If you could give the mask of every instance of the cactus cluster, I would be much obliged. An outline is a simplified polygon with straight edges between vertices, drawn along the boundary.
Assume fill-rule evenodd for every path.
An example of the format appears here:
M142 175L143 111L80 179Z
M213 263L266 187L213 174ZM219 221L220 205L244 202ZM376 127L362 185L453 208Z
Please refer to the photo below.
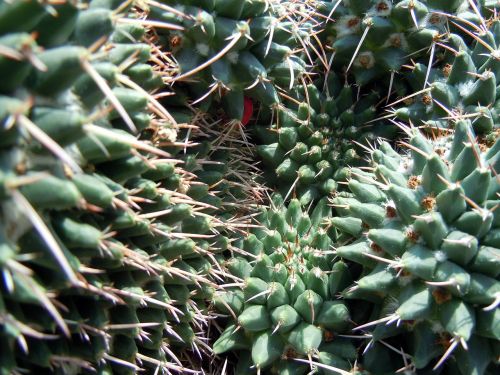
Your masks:
M500 28L498 0L4 0L0 4L0 373L197 374L435 374L487 375L497 373L500 362L500 201L500 126L498 93Z
M402 66L408 62L410 58L422 57L427 49L432 48L437 43L445 40L449 31L447 23L447 14L451 14L459 18L468 20L477 24L479 19L469 8L467 1L429 1L407 0L390 1L386 0L373 0L363 1L354 0L338 2L324 2L320 6L320 12L333 18L333 22L328 22L325 28L325 42L331 45L332 56L331 62L336 70L340 72L345 69L347 73L352 73L357 84L364 85L376 80L381 83L390 76L400 72Z

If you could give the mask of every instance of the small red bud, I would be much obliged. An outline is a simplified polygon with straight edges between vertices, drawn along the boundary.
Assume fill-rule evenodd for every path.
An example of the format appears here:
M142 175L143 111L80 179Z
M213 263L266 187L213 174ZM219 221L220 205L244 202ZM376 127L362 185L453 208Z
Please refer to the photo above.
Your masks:
M253 103L251 99L247 97L244 97L244 108L243 117L241 121L242 125L245 126L250 120L252 116L253 112Z

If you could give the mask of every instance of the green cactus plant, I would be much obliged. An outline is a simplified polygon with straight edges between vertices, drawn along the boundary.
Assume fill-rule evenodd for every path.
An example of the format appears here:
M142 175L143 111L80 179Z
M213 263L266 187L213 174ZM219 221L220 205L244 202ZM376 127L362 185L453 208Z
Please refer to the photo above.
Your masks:
M475 132L479 135L490 138L490 142L494 141L498 120L498 106L496 98L497 74L498 70L496 41L499 27L498 20L494 18L489 22L478 14L471 15L471 11L465 11L453 16L452 29L442 41L447 48L443 51L435 53L437 62L414 62L408 66L409 72L405 74L404 80L411 86L410 95L404 95L389 105L390 109L387 118L392 118L419 126L422 126L447 129L449 121L462 116L472 119ZM484 25L480 33L476 36L472 31L478 25Z
M257 152L263 160L263 167L266 172L265 181L270 187L276 186L286 199L294 192L303 204L316 200L335 192L339 188L338 181L343 181L348 166L358 166L364 163L360 155L362 150L354 141L366 139L373 140L378 136L391 136L396 128L365 125L376 117L376 107L379 97L376 92L369 93L358 99L352 87L347 85L344 86L332 75L326 84L332 96L323 94L316 84L310 84L296 89L296 100L286 102L277 109L276 119L271 127L257 125L254 131L263 144L257 147Z
M255 373L302 374L311 373L392 374L398 372L428 373L493 374L498 367L498 248L498 104L496 98L498 63L498 1L394 1L144 0L0 1L0 328L0 373L39 373ZM397 143L396 126L385 126L380 105L397 96L387 117L426 127L433 140L396 122L409 135L408 152L396 152L386 141L369 148L371 167L362 159L363 144L384 138ZM272 198L271 208L259 210L267 192L260 182L283 193ZM256 167L251 136L263 143L256 148L263 162ZM244 128L250 117L269 125ZM333 218L326 196L330 198L339 216ZM411 74L402 73L412 58Z
M336 294L350 282L339 276L347 269L344 262L336 262L330 249L332 242L322 224L332 214L325 198L321 200L310 214L303 210L298 199L293 199L288 206L284 205L282 196L274 195L271 209L263 209L258 218L262 228L257 228L248 236L240 241L240 250L227 260L223 265L231 275L231 280L238 281L215 293L213 305L230 319L226 328L214 345L214 353L219 354L229 351L239 351L241 373L307 373L307 367L301 361L340 368L345 372L351 369L350 361L354 360L356 355L354 344L347 339L335 336L339 333L347 332L351 325L349 309L343 301L337 300Z
M167 79L168 83L176 84L180 102L174 97L172 103L179 105L187 105L186 100L205 110L216 107L211 101L219 102L229 119L244 120L244 97L251 98L267 108L280 102L279 88L291 88L306 72L306 64L301 53L296 50L309 46L315 41L310 37L314 27L301 13L300 5L293 2L276 2L271 6L264 0L238 1L211 1L199 3L188 1L175 1L169 6L151 4L148 16L151 20L177 25L173 30L158 29L158 43L171 49L176 62L174 69L177 74Z
M372 300L377 294L381 305L380 315L371 322L359 325L355 331L370 331L371 344L385 338L399 336L399 345L406 351L409 365L415 371L440 367L451 361L452 352L456 358L458 370L461 374L486 373L494 367L494 358L498 355L491 343L497 340L495 327L491 326L485 331L481 326L492 324L498 311L499 293L497 258L498 246L493 239L497 230L498 180L494 172L498 166L498 141L491 147L484 143L477 143L470 120L459 120L451 134L436 135L434 140L427 139L419 130L404 128L410 139L404 144L410 151L399 155L386 141L370 151L371 167L368 171L353 168L348 183L350 194L335 197L332 201L340 217L331 218L330 224L337 231L351 238L353 242L336 248L336 254L342 258L363 265L363 276L342 293L346 297Z

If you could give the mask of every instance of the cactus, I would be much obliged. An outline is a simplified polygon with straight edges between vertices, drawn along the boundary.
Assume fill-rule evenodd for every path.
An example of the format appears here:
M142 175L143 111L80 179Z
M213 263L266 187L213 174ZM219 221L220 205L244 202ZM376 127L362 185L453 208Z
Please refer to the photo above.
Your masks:
M450 40L451 47L438 68L430 68L423 64L414 64L408 80L416 92L410 96L401 99L396 102L405 101L405 106L394 107L390 114L400 120L420 125L424 123L427 127L446 128L449 119L465 116L473 120L474 129L477 134L490 139L490 142L494 141L498 120L496 96L496 72L494 50L489 44L495 45L494 33L498 25L496 21L491 24L490 30L486 30L483 37L486 41L475 39L470 47L466 45L463 39L457 36ZM460 26L464 32L468 32L465 28ZM427 80L429 88L423 83Z
M439 369L453 353L460 373L485 373L487 368L492 368L497 353L491 344L498 338L493 327L482 328L494 323L499 301L498 267L497 262L498 243L494 240L498 225L495 208L498 204L498 182L496 174L499 141L492 145L477 143L470 120L459 120L451 134L435 134L435 140L428 139L417 129L404 128L410 139L403 144L410 150L405 154L398 154L386 141L370 151L371 167L368 171L352 168L348 183L350 193L335 197L332 201L340 217L330 219L330 226L353 242L336 248L337 257L363 265L364 271L355 284L342 292L346 298L367 299L373 302L376 296L381 307L379 315L370 322L358 325L354 331L370 332L372 339L366 350L376 341L399 336L398 343L406 353L409 368L419 371L429 368Z
M349 309L343 301L337 300L336 294L350 282L340 276L347 270L345 263L335 261L330 249L332 242L322 224L332 214L325 198L319 202L309 216L296 198L286 207L280 195L274 195L271 209L262 209L258 219L262 226L240 241L239 250L223 264L234 281L221 291L216 292L213 304L220 312L228 316L229 322L220 337L214 344L214 353L219 354L230 351L239 351L241 373L264 373L293 371L298 374L306 373L307 369L301 362L307 362L333 366L348 371L352 368L348 361L355 359L355 346L347 339L336 337L337 333L347 332L351 326Z
M454 33L463 34L461 30L452 23L448 29L447 22L448 16L455 22L479 25L489 17L494 7L490 3L490 8L484 7L480 10L466 1L459 0L449 2L420 0L400 0L396 1L378 0L365 1L321 2L317 9L327 18L324 23L324 44L331 44L332 54L330 60L334 71L352 74L357 84L364 85L371 83L384 84L390 80L392 84L404 65L412 59L425 58L423 52L431 51L429 60L433 63L439 43L445 43L450 37L450 28Z
M332 75L326 84L332 96L323 94L315 83L296 88L296 100L284 102L278 109L275 122L271 127L257 126L255 132L264 144L257 146L257 152L263 160L263 166L266 172L265 181L269 186L276 186L286 199L294 194L305 204L331 194L339 188L338 182L344 180L347 166L358 166L364 164L361 155L363 150L352 141L367 139L374 140L378 136L391 136L397 128L388 126L381 127L367 125L376 115L376 107L379 97L376 92L369 93L358 99L352 87L347 85L343 86Z
M167 79L167 83L175 84L177 93L183 96L181 103L173 100L176 104L185 105L190 102L206 111L221 105L226 116L230 119L242 120L244 115L244 100L250 98L267 108L280 102L279 88L285 89L290 88L303 76L306 70L303 54L299 54L296 49L306 47L312 43L310 35L314 26L301 13L300 5L289 2L277 2L271 6L264 0L230 1L217 0L198 3L184 0L174 2L169 6L152 4L148 16L150 20L176 25L173 29L157 29L157 43L171 50L176 62L173 69L177 74Z

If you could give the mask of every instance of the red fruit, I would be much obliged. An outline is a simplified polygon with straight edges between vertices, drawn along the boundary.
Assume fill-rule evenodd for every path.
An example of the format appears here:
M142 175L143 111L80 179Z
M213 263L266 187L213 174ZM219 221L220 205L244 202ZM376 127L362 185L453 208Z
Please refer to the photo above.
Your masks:
M253 103L251 99L247 97L244 97L244 108L243 117L241 121L242 125L245 126L250 120L252 116L253 112Z

